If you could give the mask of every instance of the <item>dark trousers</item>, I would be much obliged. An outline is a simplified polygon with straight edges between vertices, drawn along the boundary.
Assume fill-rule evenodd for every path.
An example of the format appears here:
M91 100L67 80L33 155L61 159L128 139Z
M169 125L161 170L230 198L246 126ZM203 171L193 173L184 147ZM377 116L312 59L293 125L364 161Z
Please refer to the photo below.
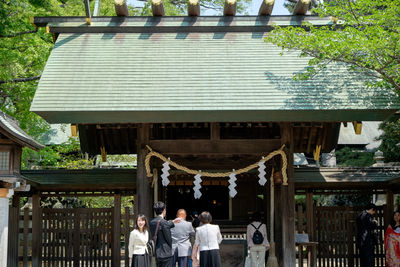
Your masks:
M373 267L375 266L375 262L374 247L372 246L362 246L359 248L360 254L360 267Z
M187 267L188 265L188 258L187 256L183 257L178 257L178 249L175 249L174 255L173 257L172 266L175 267L177 261L178 263L178 267Z
M172 267L172 257L167 257L169 258L157 259L156 260L156 266L159 267Z

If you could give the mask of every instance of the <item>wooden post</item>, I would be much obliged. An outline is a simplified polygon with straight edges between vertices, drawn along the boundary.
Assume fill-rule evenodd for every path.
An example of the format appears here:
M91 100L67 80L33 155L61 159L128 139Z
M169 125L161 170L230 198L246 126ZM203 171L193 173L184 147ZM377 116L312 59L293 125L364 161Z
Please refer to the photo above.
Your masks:
M188 15L191 16L200 16L200 1L198 0L189 0L188 3Z
M306 195L306 217L307 227L307 231L309 238L310 241L315 241L314 238L314 211L313 194L312 190L307 190Z
M385 230L387 226L388 226L392 219L392 217L394 210L394 198L393 191L389 189L386 192L386 206L384 218L385 218Z
M121 247L121 195L119 194L114 194L114 200L113 221L113 232L112 253L112 266L116 267L120 267L121 257L121 251L120 253Z
M20 198L18 195L14 195L12 201L12 206L9 211L9 216L8 241L7 266L10 267L17 267L18 265L19 238L19 218L20 202Z
M295 230L294 211L295 211L294 198L295 193L294 191L294 187L293 150L293 130L290 123L282 123L281 126L281 142L286 145L285 151L287 156L287 165L288 185L286 186L281 185L282 216L280 217L282 225L282 248L283 252L282 265L284 267L295 267L296 261L295 234Z
M307 12L310 6L311 0L298 0L293 11L293 15L306 15Z
M354 220L351 215L351 209L350 207L346 207L346 213L347 221L346 219L347 225L347 236L348 258L348 262L347 266L352 267L354 266L354 241L353 243L354 237L353 228L354 224Z
M42 222L40 204L40 197L37 193L32 196L32 267L40 267L42 266L41 261L41 234L42 228L41 230L42 225L41 224Z
M114 4L115 10L117 16L129 16L129 10L127 5L126 0L114 0Z
M150 187L146 173L145 164L145 159L147 152L146 146L149 142L150 129L149 124L139 124L137 131L138 131L137 136L137 186L136 195L137 199L136 202L138 206L138 212L144 214L148 218L152 218L151 207L151 200Z
M224 13L224 16L235 16L236 12L237 5L237 1L235 0L225 0L223 15Z
M274 5L275 0L263 0L261 5L259 11L258 15L263 16L269 16L273 13L272 12Z

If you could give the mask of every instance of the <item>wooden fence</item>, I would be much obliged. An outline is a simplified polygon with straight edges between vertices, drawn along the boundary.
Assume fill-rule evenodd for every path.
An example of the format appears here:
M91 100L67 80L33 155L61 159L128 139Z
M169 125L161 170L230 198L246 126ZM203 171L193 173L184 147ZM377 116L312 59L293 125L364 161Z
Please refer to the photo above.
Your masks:
M114 240L113 235L121 236L119 241L127 246L130 231L133 231L133 223L134 219L130 212L129 207L124 209L125 212L121 214L121 229L120 234L116 232L113 226L114 212L112 208L95 209L91 208L73 209L53 209L43 208L39 210L41 220L40 229L34 229L40 233L39 247L38 249L40 257L41 266L58 266L63 267L94 266L104 267L115 266L114 261L124 262L125 266L129 266L129 259L127 254L123 248L120 255L116 258L112 250ZM13 262L11 266L21 266L25 267L32 266L32 212L27 208L19 212L18 221L13 221L12 216L10 216L9 224L15 226L18 238L12 242L17 242L17 251L9 251L18 262ZM11 207L9 212L18 212L17 208ZM11 232L9 238L13 238Z
M356 267L360 266L359 258L359 254L356 247L356 236L357 232L356 225L356 219L358 215L363 209L359 207L346 207L342 206L330 207L317 206L313 208L313 217L312 228L308 227L306 212L301 205L296 208L296 229L298 233L307 233L314 238L311 241L318 241L317 252L317 266L322 267ZM376 267L381 267L385 266L384 234L385 216L385 206L379 206L377 210L375 217L379 225L377 232L378 240L378 245L375 250L376 258ZM310 229L312 229L312 233L309 233Z

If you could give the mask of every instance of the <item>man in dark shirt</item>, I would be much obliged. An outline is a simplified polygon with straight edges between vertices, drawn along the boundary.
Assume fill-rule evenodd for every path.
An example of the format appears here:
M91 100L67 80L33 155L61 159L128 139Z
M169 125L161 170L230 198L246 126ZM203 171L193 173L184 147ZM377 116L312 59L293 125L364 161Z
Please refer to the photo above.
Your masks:
M156 258L156 263L157 267L172 267L172 259L173 255L172 250L172 245L171 228L175 227L174 222L165 220L164 218L166 214L166 210L164 202L156 202L153 207L154 211L157 216L149 222L150 228L151 236L154 237L156 230L157 225L160 220L158 230L156 244L155 252Z
M360 255L360 267L375 267L375 262L374 247L377 241L376 236L374 231L377 229L378 224L376 220L371 217L375 214L376 208L374 204L370 203L364 211L360 213L357 219L357 245L359 249Z

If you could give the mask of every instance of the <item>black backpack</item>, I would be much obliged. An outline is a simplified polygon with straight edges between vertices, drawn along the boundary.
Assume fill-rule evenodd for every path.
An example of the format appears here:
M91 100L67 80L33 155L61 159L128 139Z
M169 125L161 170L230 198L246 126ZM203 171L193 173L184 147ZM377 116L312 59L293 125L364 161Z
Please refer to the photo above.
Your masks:
M263 235L262 234L259 230L259 228L263 225L260 223L259 227L255 227L252 223L251 225L256 229L253 235L252 240L255 245L259 245L263 243L264 239Z

